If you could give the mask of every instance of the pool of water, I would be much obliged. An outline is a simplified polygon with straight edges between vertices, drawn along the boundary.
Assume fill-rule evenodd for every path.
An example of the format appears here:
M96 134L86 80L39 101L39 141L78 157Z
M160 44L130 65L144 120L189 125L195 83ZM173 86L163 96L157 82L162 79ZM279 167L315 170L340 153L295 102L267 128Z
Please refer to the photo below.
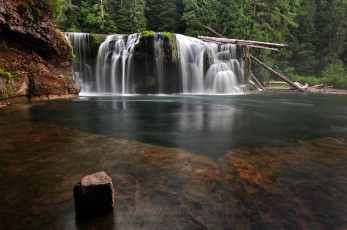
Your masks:
M10 115L22 120L30 121L36 124L56 124L61 127L77 129L85 132L104 135L120 139L135 140L146 143L170 147L177 147L188 151L218 159L225 151L242 146L266 146L276 141L278 145L281 140L290 138L301 139L314 139L322 137L347 137L347 96L321 95L270 94L268 95L211 96L140 96L118 97L83 97L76 100L60 101L34 106L27 110L22 110Z
M31 229L35 228L68 229L313 229L347 229L347 173L345 169L347 158L347 95L262 94L257 95L211 96L185 95L135 96L94 96L40 103L14 105L0 109L0 134L2 138L0 145L1 188L0 227L7 229ZM80 221L75 220L72 188L84 175L104 170L113 179L116 195L115 211L106 216Z

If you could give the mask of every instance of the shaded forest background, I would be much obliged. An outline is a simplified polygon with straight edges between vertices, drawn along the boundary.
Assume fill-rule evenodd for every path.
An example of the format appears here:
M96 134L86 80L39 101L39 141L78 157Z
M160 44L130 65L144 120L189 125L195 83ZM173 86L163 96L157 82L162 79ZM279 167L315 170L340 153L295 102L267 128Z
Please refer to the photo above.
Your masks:
M228 38L251 40L290 44L289 48L276 52L252 49L252 53L273 68L297 81L313 85L323 83L343 88L347 88L347 0L90 0L86 1L80 0L45 0L51 3L54 10L57 28L67 32L81 32L111 34L120 33L134 33L149 30L160 32L167 31L192 36L205 35L216 36L203 27L204 25L212 28ZM254 73L264 80L270 79L270 73L254 66Z

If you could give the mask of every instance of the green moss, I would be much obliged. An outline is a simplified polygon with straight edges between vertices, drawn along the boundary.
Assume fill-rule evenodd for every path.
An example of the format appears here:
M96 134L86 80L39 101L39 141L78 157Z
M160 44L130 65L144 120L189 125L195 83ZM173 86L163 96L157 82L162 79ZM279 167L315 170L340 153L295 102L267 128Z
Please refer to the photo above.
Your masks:
M4 85L8 87L5 87L3 92L1 96L0 94L0 99L7 98L13 95L16 90L17 89L13 86L8 86L9 83L11 79L19 79L21 78L16 76L21 73L21 71L9 72L7 72L2 69L0 69L0 78L2 78L6 84Z
M102 34L91 34L89 35L89 39L90 57L92 58L96 57L100 46L103 42L106 35ZM91 62L95 62L97 60L92 59Z
M162 34L164 39L167 38L167 39L171 39L173 43L174 41L175 43L175 39L176 39L174 34L172 34L169 32L163 32Z
M153 31L143 31L141 34L141 38L143 38L154 37L155 32Z
M0 59L0 69L3 68L4 68L5 63L5 59L1 58L3 59Z
M64 34L61 30L57 29L56 30L56 31L59 35L62 40L63 40L66 45L70 47L70 54L72 58L75 58L74 51L73 53L73 48L66 38Z
M13 78L13 74L10 72L5 72L4 70L0 69L0 77L6 82L4 83L8 83L9 80Z
M165 58L166 60L174 62L176 58L176 53L177 49L176 44L176 39L175 35L170 33L171 32L163 32L162 34L164 41L164 48Z
M4 91L0 98L3 99L3 98L7 98L12 96L16 90L17 89L13 86L8 86L10 87L6 87L5 86Z
M245 46L244 53L245 51L244 56L244 58L246 62L245 69L244 69L247 74L246 81L246 83L249 83L251 78L251 69L252 65L251 67L252 62L251 61L251 57L250 57L251 55L249 46Z

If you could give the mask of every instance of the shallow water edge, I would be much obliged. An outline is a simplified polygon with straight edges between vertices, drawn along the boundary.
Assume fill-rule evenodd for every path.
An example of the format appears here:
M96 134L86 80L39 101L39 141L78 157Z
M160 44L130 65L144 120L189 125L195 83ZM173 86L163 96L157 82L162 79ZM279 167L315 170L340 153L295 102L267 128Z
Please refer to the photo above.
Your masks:
M0 159L2 188L0 194L2 204L0 219L0 225L6 229L135 229L341 229L346 228L347 188L347 179L345 167L347 159L347 139L325 138L310 141L300 140L287 140L287 147L243 147L227 151L218 160L184 151L177 148L171 148L86 133L53 125L38 125L28 122L1 124L0 133L3 139L0 143L1 161ZM73 202L72 189L75 183L85 175L104 169L113 180L116 195L115 200L115 210L109 215L88 220L76 221Z

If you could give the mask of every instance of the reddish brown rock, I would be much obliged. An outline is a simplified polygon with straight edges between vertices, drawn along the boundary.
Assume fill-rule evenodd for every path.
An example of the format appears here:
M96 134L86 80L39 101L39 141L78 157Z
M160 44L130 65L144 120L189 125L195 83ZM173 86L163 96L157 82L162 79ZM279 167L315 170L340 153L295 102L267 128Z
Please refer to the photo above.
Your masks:
M65 97L77 96L81 89L73 79L73 68L72 70L73 56L72 49L62 33L56 30L53 18L52 12L46 8L41 1L35 0L0 0L0 99L26 96L30 99L45 99ZM2 74L4 72L12 74Z
M81 181L77 183L73 190L75 203L75 209L77 217L87 217L94 216L107 213L113 210L114 204L114 191L112 181L110 177L104 172L99 172L91 175L85 176Z

